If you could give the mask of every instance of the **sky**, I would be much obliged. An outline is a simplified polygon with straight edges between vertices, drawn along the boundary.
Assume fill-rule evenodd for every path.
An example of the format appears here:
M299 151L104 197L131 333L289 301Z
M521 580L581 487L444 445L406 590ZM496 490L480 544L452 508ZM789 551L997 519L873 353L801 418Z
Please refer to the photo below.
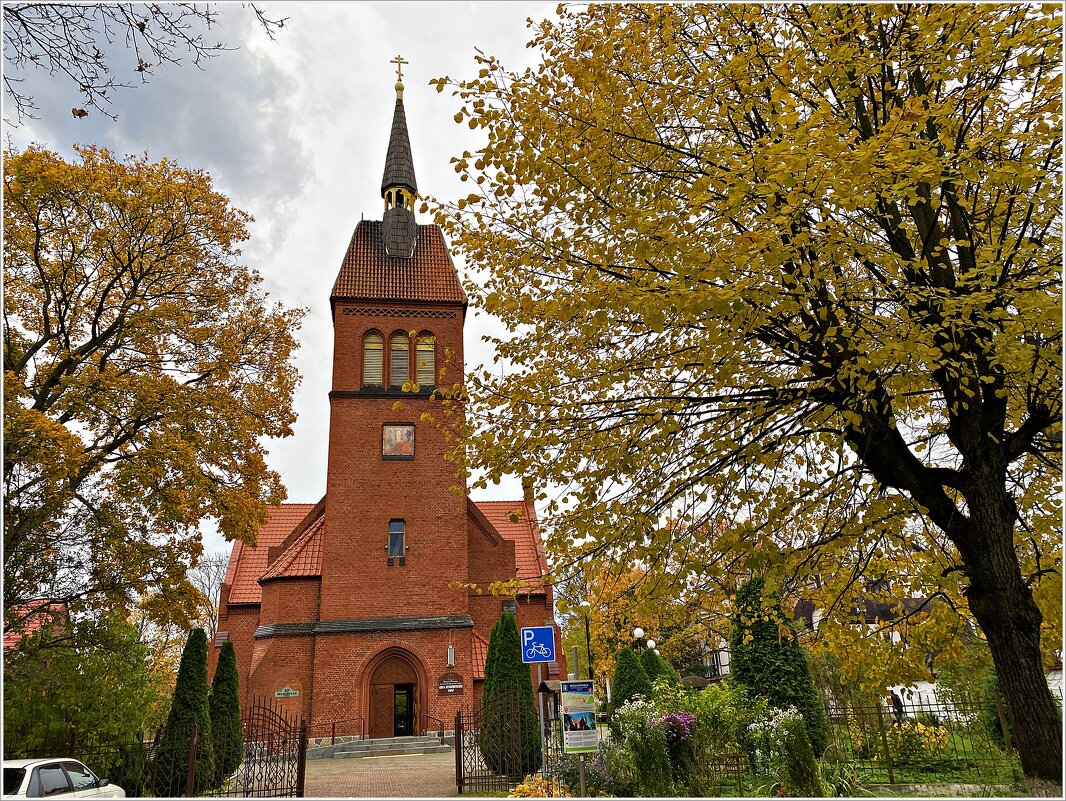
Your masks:
M290 502L317 503L325 488L332 344L328 297L353 229L363 215L373 219L381 215L380 185L395 99L395 56L404 57L404 100L419 190L443 200L467 195L448 160L478 146L478 135L452 119L461 104L447 89L440 94L427 82L443 75L466 78L477 75L476 48L499 57L508 69L520 70L535 63L536 53L524 46L533 36L525 21L555 17L556 3L502 2L258 2L270 18L288 18L272 42L249 11L237 3L221 4L220 25L204 37L238 47L210 59L201 70L187 62L155 68L147 84L113 93L112 120L90 109L88 117L74 119L70 108L83 105L73 83L41 71L26 74L25 88L35 96L37 118L18 127L5 125L5 144L21 149L33 142L73 159L73 144L96 144L119 154L147 154L154 161L166 156L186 167L204 169L211 175L214 187L256 218L244 248L244 262L260 271L269 294L289 307L307 307L294 360L303 379L293 399L297 417L292 438L268 441L268 465L281 474ZM468 371L492 358L480 337L499 327L472 308L466 320L464 344ZM510 477L476 499L521 498L520 477ZM204 529L207 553L229 547L210 527ZM113 69L121 79L131 75L127 54L119 49ZM455 256L461 276L467 266Z

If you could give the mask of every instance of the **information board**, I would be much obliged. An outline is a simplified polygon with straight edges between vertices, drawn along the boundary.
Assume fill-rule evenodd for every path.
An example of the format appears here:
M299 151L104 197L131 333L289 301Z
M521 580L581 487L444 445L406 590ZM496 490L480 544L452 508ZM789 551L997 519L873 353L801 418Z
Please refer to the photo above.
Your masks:
M598 751L599 739L595 717L598 704L594 691L592 681L563 681L561 685L561 698L563 721L563 745L564 753L581 753Z

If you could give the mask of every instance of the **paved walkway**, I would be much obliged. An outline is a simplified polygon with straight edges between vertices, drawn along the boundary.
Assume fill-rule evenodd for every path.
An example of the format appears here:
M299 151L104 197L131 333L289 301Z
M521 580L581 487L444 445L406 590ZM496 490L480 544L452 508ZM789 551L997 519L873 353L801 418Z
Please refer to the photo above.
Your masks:
M454 752L444 753L338 759L307 760L305 796L322 798L421 797L450 797L456 794Z

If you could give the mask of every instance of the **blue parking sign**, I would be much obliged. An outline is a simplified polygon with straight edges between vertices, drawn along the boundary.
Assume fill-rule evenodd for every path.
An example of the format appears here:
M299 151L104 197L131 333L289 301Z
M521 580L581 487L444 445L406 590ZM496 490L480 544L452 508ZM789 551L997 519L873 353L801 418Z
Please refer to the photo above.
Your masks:
M539 627L525 627L520 630L520 639L522 651L522 659L524 663L542 663L555 661L555 653L554 630L552 626L543 626Z

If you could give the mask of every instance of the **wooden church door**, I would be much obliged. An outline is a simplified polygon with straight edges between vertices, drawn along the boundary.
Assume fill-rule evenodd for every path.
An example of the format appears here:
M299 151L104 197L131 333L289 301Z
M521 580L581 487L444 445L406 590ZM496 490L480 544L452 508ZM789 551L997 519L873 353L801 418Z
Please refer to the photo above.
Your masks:
M369 724L368 729L370 738L383 738L415 734L418 720L417 700L418 696L417 676L411 664L401 656L396 654L386 659L373 673L370 682Z

